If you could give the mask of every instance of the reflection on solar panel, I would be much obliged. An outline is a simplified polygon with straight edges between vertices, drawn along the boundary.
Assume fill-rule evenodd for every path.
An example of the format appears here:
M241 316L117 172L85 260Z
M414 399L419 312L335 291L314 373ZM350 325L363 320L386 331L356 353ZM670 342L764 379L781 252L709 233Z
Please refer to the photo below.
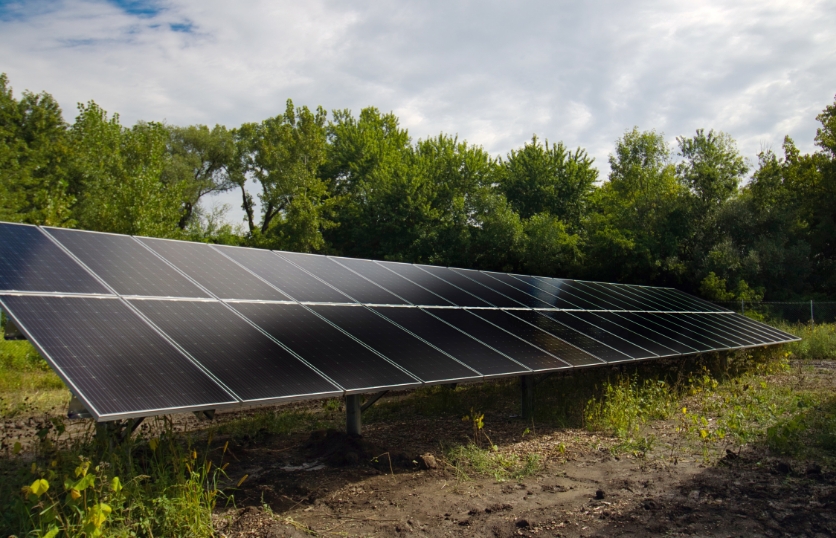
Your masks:
M184 297L208 298L210 296L130 236L54 228L46 228L48 233L59 240L68 250L121 295Z
M371 348L376 350L407 371L412 373L423 382L451 382L480 377L477 373L444 353L395 326L388 320L369 309L361 306L354 307L336 306L312 306L313 310L344 330L353 335Z
M368 304L407 304L407 302L332 260L326 257L308 254L283 252L279 254L316 277L328 283L356 301Z
M342 391L224 305L218 302L145 300L131 300L133 305L243 401L271 400L302 396L308 394L331 394Z
M0 290L34 292L49 292L75 294L109 294L109 291L55 244L37 227L27 225L0 223Z
M1 296L0 301L4 310L11 314L74 392L88 404L88 410L100 417L143 414L216 407L237 402L233 397L131 310L122 300L115 298L29 296Z
M139 239L200 285L219 298L236 299L291 300L288 297L236 264L208 245L200 243L192 243L159 239Z
M380 387L416 384L416 380L398 369L383 358L302 305L293 304L235 303L235 309L348 391Z
M410 264L301 254L0 223L0 305L99 421L191 410L197 411L473 380L567 370L603 364L776 344L796 340L791 335L673 289L590 282Z

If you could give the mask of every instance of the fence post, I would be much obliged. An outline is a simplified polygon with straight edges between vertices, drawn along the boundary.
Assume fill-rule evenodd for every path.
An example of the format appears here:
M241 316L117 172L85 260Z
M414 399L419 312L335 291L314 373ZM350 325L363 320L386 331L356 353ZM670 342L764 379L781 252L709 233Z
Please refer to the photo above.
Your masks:
M810 301L810 307L811 321L811 325L814 325L814 304L812 298Z
M744 314L745 314L745 307L744 300L741 300L741 313Z

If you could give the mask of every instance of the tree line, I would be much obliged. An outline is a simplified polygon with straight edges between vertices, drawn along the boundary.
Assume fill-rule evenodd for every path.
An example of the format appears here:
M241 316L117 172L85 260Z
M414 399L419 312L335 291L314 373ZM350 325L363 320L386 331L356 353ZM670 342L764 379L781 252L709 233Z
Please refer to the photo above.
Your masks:
M219 125L174 126L152 121L125 126L92 101L80 105L73 124L65 121L57 101L47 93L24 92L16 98L5 74L0 76L0 220L279 249L585 279L673 286L716 300L777 300L836 297L836 101L817 117L816 152L803 155L787 136L779 153L764 149L753 165L744 158L728 133L701 130L670 142L659 132L634 128L615 141L608 178L601 178L587 152L535 137L501 158L448 134L414 141L395 115L366 107L356 117L348 110L311 109L288 102L283 113L258 123L247 123L232 129ZM209 194L232 190L239 194L246 221L234 227L201 203Z

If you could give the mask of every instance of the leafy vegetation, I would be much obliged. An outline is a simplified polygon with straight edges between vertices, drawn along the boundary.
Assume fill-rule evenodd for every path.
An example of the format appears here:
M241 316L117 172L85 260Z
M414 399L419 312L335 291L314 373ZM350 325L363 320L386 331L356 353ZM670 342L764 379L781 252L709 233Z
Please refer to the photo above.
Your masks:
M277 116L235 127L195 125L181 127L148 120L129 127L92 101L80 105L73 124L66 123L58 103L47 93L14 95L6 75L1 75L0 92L0 220L321 253L634 283L672 285L714 300L785 300L791 298L819 299L836 296L836 251L833 247L836 182L836 102L818 115L817 152L802 156L791 139L785 139L781 156L770 150L762 152L752 168L728 134L702 129L669 142L662 133L634 128L615 141L608 178L602 178L585 150L537 138L499 157L448 134L414 141L395 115L374 109L326 111L288 103ZM246 221L232 226L223 221L223 208L205 208L205 196L224 191L239 192Z

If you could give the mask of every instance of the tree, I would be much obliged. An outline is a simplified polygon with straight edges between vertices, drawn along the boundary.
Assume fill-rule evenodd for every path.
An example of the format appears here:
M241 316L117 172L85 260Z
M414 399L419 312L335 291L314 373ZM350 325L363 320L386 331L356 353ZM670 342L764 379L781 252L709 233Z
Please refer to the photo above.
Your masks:
M168 152L170 156L162 173L162 181L171 185L180 185L184 195L178 227L184 231L195 216L196 209L201 198L212 193L222 192L233 188L243 180L243 175L238 166L237 149L233 135L225 126L217 125L211 130L204 124L185 127L169 127Z
M19 101L15 99L6 74L0 74L0 219L5 220L59 226L71 224L71 207L74 200L68 189L67 164L70 154L65 123L58 103L47 93L36 94L26 91Z
M588 220L587 272L591 277L609 280L649 283L675 283L683 270L679 254L679 245L687 229L683 204L685 190L677 181L669 147L662 134L654 131L641 131L635 127L617 140L614 153L609 156L610 174L608 180L594 194L594 212Z
M288 99L285 113L256 124L245 124L235 131L241 162L240 170L260 184L259 198L261 209L261 222L256 226L253 200L245 188L246 176L242 174L233 177L242 192L242 207L246 211L251 239L256 245L270 246L306 251L319 250L325 246L321 230L329 225L326 212L328 192L327 186L320 176L320 169L326 158L326 137L325 124L327 113L320 107L314 113L306 107L294 108L292 101Z
M499 184L509 203L522 218L529 218L538 213L549 213L559 218L573 229L578 229L587 211L587 202L597 178L597 171L593 166L593 159L589 158L584 150L579 148L573 152L567 150L562 142L550 145L546 139L545 145L535 136L519 150L512 150L501 164L501 173L499 177Z
M75 150L72 173L72 189L78 200L75 213L80 228L93 230L158 237L174 237L179 235L178 223L181 217L181 205L184 195L182 183L167 183L162 180L163 170L167 167L169 131L162 123L141 122L129 129L120 125L118 113L109 118L106 112L92 101L85 105L79 105L79 115L71 129L71 140Z

